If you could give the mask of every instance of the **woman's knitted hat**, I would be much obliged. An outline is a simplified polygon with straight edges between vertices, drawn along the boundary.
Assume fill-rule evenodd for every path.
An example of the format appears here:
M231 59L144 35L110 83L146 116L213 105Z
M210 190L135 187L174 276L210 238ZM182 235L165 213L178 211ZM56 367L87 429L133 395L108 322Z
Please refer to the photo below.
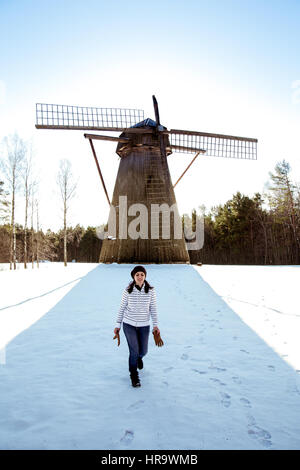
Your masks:
M145 275L146 278L147 273L145 268L142 266L135 266L133 270L131 272L131 276L134 280L134 275L138 272L143 272Z

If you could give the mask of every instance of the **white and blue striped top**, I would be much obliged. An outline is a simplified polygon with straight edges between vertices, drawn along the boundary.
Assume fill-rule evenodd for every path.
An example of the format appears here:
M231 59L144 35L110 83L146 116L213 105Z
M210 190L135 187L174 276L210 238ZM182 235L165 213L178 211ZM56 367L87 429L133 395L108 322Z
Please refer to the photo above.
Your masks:
M127 288L123 292L121 304L117 318L116 325L117 328L121 328L122 321L136 327L146 326L150 325L150 314L152 319L153 327L158 325L155 288L149 289L148 293L146 293L143 285L140 291L134 286L132 293L128 293Z

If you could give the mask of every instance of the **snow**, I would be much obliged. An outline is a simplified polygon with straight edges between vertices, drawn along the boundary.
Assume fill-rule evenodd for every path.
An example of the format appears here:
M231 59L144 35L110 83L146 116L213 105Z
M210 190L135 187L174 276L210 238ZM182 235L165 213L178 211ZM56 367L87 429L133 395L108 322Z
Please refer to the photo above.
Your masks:
M128 347L122 330L120 347L112 337L123 288L130 280L132 265L70 264L66 268L60 263L42 263L38 269L1 270L0 327L0 449L107 449L111 450L150 449L300 449L300 347L297 339L300 323L298 293L300 266L233 266L147 265L147 279L156 287L160 330L165 345L157 349L150 334L148 352L140 375L142 386L136 389L131 386L128 369Z

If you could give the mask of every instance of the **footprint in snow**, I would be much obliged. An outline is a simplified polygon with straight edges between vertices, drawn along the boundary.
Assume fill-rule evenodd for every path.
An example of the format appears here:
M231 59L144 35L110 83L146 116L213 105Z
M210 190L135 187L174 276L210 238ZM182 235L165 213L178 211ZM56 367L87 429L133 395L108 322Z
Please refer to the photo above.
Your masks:
M183 360L187 360L189 356L186 354L182 354L181 359Z
M174 369L173 367L169 367L165 369L162 371L166 373L167 372L169 372Z
M271 438L271 434L266 430L263 429L256 425L251 424L253 425L248 425L248 434L251 438L256 439L257 439L259 443L263 445L263 447L270 447L272 444Z
M217 372L225 372L226 370L226 368L222 368L214 366L209 366L209 369L212 369L216 371Z
M208 373L205 371L201 371L197 369L193 369L191 370L202 375Z
M251 408L251 402L247 399L243 397L241 399L240 397L240 402L242 403L244 407Z
M243 349L240 349L240 351L246 353L247 354L251 354L249 352Z
M144 401L145 400L140 400L136 402L131 405L127 408L128 410L137 409L138 409L143 405Z
M227 408L228 407L231 405L231 399L230 401L231 396L229 394L221 392L220 394L222 399L221 402L223 406Z
M237 376L233 376L232 379L236 384L241 384L242 383L241 379Z
M275 367L272 365L268 365L268 369L274 371L275 371Z
M132 441L134 437L134 432L130 430L126 430L122 438L121 437L121 442L122 442L127 445L129 445Z
M257 439L259 443L266 447L266 448L271 446L272 444L271 438L271 434L266 430L263 429L258 426L257 426L255 418L252 415L248 414L247 416L249 423L247 427L248 427L248 435L253 439Z
M218 379L216 378L210 378L210 380L219 384L220 385L225 386L227 385Z
M247 418L249 422L248 424L248 428L249 427L253 425L256 425L256 423L255 419L252 415L248 414L247 413Z

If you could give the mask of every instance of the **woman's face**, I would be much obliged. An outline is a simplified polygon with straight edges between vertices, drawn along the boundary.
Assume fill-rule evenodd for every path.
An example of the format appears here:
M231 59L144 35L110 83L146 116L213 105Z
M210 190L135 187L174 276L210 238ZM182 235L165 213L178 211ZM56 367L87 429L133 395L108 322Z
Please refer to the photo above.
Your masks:
M138 272L134 275L134 279L137 285L138 284L139 286L143 286L142 285L145 279L145 273L143 272Z

